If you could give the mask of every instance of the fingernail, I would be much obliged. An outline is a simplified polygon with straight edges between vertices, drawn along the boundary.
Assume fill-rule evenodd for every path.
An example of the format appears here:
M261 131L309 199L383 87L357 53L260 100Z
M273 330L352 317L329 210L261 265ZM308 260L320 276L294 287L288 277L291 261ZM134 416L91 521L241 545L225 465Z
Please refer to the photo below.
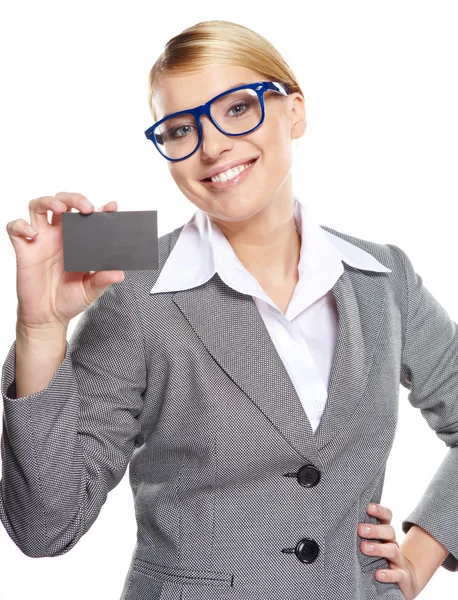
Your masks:
M37 231L32 227L28 225L26 225L25 229L28 234L33 235L37 234Z
M85 198L85 199L82 200L82 203L84 207L89 208L93 207L93 205L90 201Z
M371 530L370 527L366 526L361 526L361 530L363 534L369 534Z
M370 544L366 544L366 550L369 551L373 551L374 549L374 545Z
M373 504L370 504L370 510L373 512L377 512L377 506Z

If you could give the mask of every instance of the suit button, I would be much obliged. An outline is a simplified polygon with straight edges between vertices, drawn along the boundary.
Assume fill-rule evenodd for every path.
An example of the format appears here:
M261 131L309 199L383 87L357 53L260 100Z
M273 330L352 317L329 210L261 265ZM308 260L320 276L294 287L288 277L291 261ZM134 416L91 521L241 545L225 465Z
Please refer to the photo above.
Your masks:
M297 479L300 484L305 487L313 487L319 482L320 478L320 473L314 466L310 465L305 465L298 471L297 475Z
M301 562L305 563L309 563L315 561L316 557L318 556L319 550L318 544L313 540L308 538L304 538L298 542L295 549L295 553L297 557Z

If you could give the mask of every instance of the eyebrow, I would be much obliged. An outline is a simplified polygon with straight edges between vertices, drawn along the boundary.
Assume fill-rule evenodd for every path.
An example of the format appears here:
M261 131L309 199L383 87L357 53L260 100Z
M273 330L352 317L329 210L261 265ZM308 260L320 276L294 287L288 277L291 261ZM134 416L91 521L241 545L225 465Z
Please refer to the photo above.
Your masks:
M233 85L219 93L224 93L224 91L241 86L248 85L252 83L257 83L257 81L253 82L248 82L244 81L246 82L240 82ZM164 119L178 112L182 112L185 111L190 110L190 108L196 108L194 107L185 108L178 111L172 111L163 116L160 120ZM220 94L213 95L210 99L203 103L204 104L213 98L219 95Z

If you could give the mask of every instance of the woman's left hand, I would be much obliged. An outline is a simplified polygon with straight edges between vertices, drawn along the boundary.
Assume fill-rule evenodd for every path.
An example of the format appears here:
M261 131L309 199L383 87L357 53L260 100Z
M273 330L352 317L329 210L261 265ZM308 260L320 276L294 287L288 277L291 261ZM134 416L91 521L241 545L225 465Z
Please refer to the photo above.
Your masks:
M378 504L368 504L367 513L380 520L382 524L362 523L358 524L358 534L365 539L372 538L384 540L383 543L361 541L360 548L363 553L372 556L378 556L386 558L389 563L389 569L378 569L375 573L377 580L384 583L391 582L396 582L400 589L406 600L413 600L421 591L416 574L415 565L404 556L396 540L396 533L394 529L391 525L392 514L391 510ZM369 527L369 532L363 529L364 526ZM373 547L372 551L369 547L371 543ZM374 505L377 510L373 510Z

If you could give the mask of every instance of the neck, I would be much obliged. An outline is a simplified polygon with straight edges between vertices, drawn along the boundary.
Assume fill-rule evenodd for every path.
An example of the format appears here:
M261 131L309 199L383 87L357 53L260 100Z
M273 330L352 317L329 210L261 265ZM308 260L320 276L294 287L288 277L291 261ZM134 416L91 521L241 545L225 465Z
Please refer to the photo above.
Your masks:
M243 227L240 227L240 222L230 222L211 219L217 224L228 240L237 256L246 269L261 283L278 285L298 279L298 267L301 245L301 237L296 228L294 217L294 200L292 195L288 201L283 200L275 205L273 201L262 210L248 220L243 222Z

